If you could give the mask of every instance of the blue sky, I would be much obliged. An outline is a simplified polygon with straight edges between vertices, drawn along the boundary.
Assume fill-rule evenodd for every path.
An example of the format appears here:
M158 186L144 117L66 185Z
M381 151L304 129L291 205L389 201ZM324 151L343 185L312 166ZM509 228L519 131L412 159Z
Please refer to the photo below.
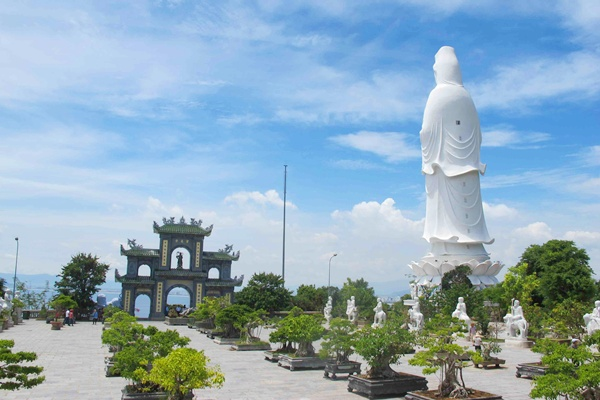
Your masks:
M487 226L496 243L486 247L492 258L512 267L529 244L567 238L588 251L595 272L600 275L600 32L600 4L596 1L469 1L454 0L435 5L416 0L346 1L218 1L53 2L51 7L35 2L5 3L0 12L0 272L14 271L16 235L19 239L19 273L56 273L78 252L93 253L123 272L125 263L118 247L132 237L147 248L159 247L151 224L169 216L201 219L215 229L204 245L214 251L232 243L242 254L232 273L249 277L256 271L281 272L284 163L288 165L286 279L289 287L305 283L327 285L328 262L333 252L331 283L340 286L347 276L375 282L398 282L399 291L407 288L408 263L425 255L429 245L421 238L424 218L424 179L421 172L419 133L426 98L435 84L432 69L435 54L442 45L454 46L461 65L464 83L478 108L483 132L482 160L488 168L481 180Z

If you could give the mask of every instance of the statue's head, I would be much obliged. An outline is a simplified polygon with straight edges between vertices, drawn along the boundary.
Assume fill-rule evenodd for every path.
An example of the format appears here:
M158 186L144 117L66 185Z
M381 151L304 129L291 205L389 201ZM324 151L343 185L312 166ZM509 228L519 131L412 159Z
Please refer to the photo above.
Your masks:
M514 306L519 306L520 304L519 300L515 300L514 304L516 305Z
M464 302L464 298L463 297L459 297L458 300L459 303L463 303Z
M435 62L433 67L436 84L450 84L462 86L462 76L459 63L453 47L443 45L435 55Z
M596 307L600 307L600 300L596 300L598 301L595 301L595 305Z

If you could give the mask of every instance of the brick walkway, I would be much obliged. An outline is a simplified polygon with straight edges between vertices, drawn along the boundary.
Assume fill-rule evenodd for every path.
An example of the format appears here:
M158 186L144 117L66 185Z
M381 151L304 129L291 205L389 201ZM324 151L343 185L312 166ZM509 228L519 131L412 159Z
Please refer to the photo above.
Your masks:
M89 322L81 322L72 327L64 327L58 331L53 331L43 321L27 320L21 324L0 333L0 339L15 339L15 350L34 351L39 356L36 364L45 367L46 382L31 389L13 392L1 391L0 398L8 400L18 399L71 400L79 399L112 400L120 399L122 389L126 383L125 379L116 377L108 378L104 376L104 357L108 355L108 349L101 344L102 325L93 325ZM262 352L231 352L227 346L219 346L203 335L186 327L171 327L191 338L190 347L204 350L212 364L219 364L225 375L226 382L222 389L196 390L196 398L209 399L320 399L363 399L364 397L346 391L347 383L343 378L333 382L323 378L323 371L290 371L264 360ZM464 368L464 378L467 386L502 395L505 400L526 400L531 389L531 380L515 378L516 364L523 362L539 361L539 355L525 349L504 348L499 356L507 361L502 368L485 370L472 367ZM422 376L420 368L409 366L404 356L396 370ZM436 387L438 380L431 374L428 378L430 388ZM148 322L162 329L168 329L164 323ZM263 330L263 336L268 336L268 332Z

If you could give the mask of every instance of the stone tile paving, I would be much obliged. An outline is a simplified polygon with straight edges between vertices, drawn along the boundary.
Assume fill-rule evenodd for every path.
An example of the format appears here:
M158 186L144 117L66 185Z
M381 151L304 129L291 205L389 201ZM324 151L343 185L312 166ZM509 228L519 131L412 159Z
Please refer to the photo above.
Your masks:
M0 333L0 339L15 339L15 350L33 351L38 354L37 364L45 367L46 382L31 389L13 392L7 391L0 392L0 398L9 400L18 399L54 400L61 399L86 399L113 400L120 399L122 389L127 382L122 378L116 377L107 378L104 374L104 357L109 354L107 348L101 345L102 325L93 325L88 322L81 322L72 327L64 327L58 331L53 331L43 321L27 320L22 324ZM323 371L290 371L265 360L262 352L237 352L229 350L229 346L217 345L205 336L184 326L170 327L161 322L143 322L164 329L176 329L191 339L190 347L204 350L212 364L219 364L227 380L221 389L196 390L197 399L264 399L268 400L293 399L297 400L350 399L358 400L364 397L346 391L347 383L345 379L334 381L323 378ZM523 362L538 361L540 356L526 349L505 348L498 356L507 360L502 368L485 370L471 367L464 368L464 379L468 386L502 395L506 400L526 400L531 389L531 380L515 378L516 364ZM403 357L396 370L414 374L421 375L421 369L407 364L407 357ZM428 378L430 389L438 385L437 377L431 374ZM262 336L268 337L269 330L264 330Z

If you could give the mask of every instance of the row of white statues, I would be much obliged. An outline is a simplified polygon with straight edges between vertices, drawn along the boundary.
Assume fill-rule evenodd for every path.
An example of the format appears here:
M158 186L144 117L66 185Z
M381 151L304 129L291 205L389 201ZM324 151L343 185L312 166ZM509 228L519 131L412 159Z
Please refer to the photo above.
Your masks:
M375 314L374 319L373 327L381 327L385 324L386 318L386 314L383 309L382 299L378 297L376 306L373 310ZM349 321L354 323L358 315L358 309L355 302L355 297L351 295L351 298L347 300L347 305L346 314ZM332 316L332 298L330 295L326 304L323 311L326 319L327 323L330 323Z
M508 330L508 337L521 340L526 340L528 332L529 325L524 316L522 307L519 300L513 300L511 307L511 311L504 316L504 321ZM584 315L584 321L586 326L587 334L591 334L600 329L600 300L596 300L594 308L592 312ZM414 304L409 311L409 328L412 330L422 330L424 323L423 313L421 313L418 297L414 298ZM471 323L471 319L468 315L466 305L463 297L459 297L455 310L452 314L453 317L465 322L468 327ZM373 310L375 314L372 328L384 326L387 316L384 311L381 298L378 298L376 307ZM355 297L351 296L347 301L347 305L346 314L349 321L355 322L358 315L358 309L355 303ZM332 298L330 295L324 309L324 314L328 324L332 317ZM9 306L11 297L9 289L4 299L0 298L0 310Z

